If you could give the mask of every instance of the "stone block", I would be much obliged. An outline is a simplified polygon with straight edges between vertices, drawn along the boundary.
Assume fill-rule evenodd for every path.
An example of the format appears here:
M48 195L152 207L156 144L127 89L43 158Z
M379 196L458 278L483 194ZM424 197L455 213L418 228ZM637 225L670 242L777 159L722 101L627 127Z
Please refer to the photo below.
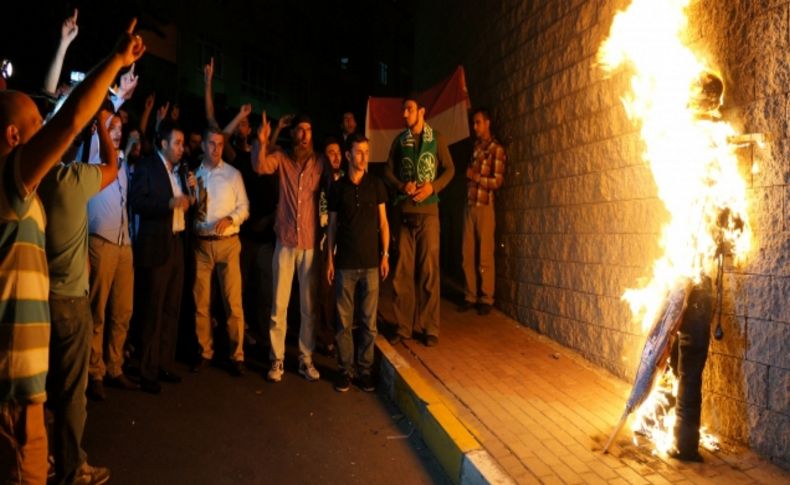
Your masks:
M748 344L746 358L751 361L786 369L790 369L790 353L787 348L790 341L790 324L764 320L749 319L747 331Z
M771 411L785 415L790 417L790 370L777 367L770 367L769 372L769 407Z

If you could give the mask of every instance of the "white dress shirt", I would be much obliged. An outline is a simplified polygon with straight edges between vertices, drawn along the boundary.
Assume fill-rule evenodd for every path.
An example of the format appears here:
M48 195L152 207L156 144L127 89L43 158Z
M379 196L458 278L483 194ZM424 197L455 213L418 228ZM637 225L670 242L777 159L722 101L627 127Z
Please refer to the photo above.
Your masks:
M197 213L195 221L195 233L200 236L229 236L238 234L242 223L249 217L249 203L241 174L236 168L221 160L214 168L209 168L203 161L195 174L198 184L196 192L197 198ZM226 217L230 217L233 223L225 229L222 234L216 234L215 229L216 222Z
M168 174L174 198L180 197L184 195L179 179L175 172L175 168L171 169L169 162L164 157L161 152L157 151L157 153L162 161ZM180 207L174 207L173 212L172 229L174 234L185 230L185 219L184 210Z

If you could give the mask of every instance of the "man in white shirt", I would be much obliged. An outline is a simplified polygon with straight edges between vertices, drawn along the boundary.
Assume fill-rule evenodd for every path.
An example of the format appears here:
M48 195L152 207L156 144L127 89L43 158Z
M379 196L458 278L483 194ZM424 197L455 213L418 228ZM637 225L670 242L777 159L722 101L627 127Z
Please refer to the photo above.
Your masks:
M245 373L243 361L244 319L242 303L242 283L240 267L241 244L238 236L241 224L249 217L249 204L241 173L222 159L224 136L219 128L211 127L205 130L203 144L204 158L196 173L197 182L195 227L196 241L195 250L196 274L193 292L196 308L196 332L201 354L192 370L196 372L213 358L213 343L210 308L212 274L216 270L220 286L220 292L227 314L228 333L231 345L230 372L237 377Z

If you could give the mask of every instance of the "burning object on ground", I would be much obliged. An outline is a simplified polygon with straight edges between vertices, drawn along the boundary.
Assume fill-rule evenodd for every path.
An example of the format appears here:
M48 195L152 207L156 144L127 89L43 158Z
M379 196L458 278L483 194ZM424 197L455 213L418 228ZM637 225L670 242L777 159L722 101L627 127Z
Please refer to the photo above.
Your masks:
M762 134L740 135L722 117L720 111L725 91L721 76L687 46L684 37L687 25L686 8L691 0L633 0L630 6L615 16L609 36L601 46L598 56L601 66L609 73L624 68L631 72L630 89L622 98L628 117L639 126L644 146L643 158L649 166L658 189L658 196L671 216L662 229L661 242L663 253L654 263L652 278L641 288L627 290L623 296L647 336L632 390L620 422L604 448L605 453L617 433L632 412L637 412L634 430L649 437L658 452L671 453L685 460L699 460L701 389L701 378L707 356L711 322L713 315L713 275L720 309L724 259L731 256L736 264L744 259L750 248L751 230L748 222L746 184L741 175L735 150L738 144L760 143L766 139ZM668 372L661 376L659 389L653 389L656 378L664 369L678 331L676 368L680 379ZM718 325L717 338L723 333Z

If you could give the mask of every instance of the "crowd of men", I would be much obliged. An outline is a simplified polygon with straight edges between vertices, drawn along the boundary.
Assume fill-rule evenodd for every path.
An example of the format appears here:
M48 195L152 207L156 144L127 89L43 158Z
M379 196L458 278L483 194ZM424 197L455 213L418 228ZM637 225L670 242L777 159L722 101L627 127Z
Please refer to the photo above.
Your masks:
M110 475L108 468L90 466L81 444L86 418L86 396L103 401L106 386L158 394L162 383L177 383L182 379L173 369L184 295L194 301L194 328L198 350L190 368L194 373L213 362L227 362L231 375L245 375L245 330L268 327L270 367L265 376L274 383L283 380L288 309L295 276L299 287L298 373L311 382L321 377L312 360L318 344L337 355L339 371L333 388L344 393L355 381L364 392L376 390L372 372L380 283L390 275L390 244L398 250L392 270L396 331L389 342L420 336L428 347L439 342L439 193L453 179L454 167L446 141L425 120L425 107L412 95L403 100L404 131L393 141L383 178L368 173L369 141L357 131L353 113L344 113L340 136L325 141L322 154L314 149L311 119L305 115L281 117L274 131L264 111L259 128L250 126L251 105L244 105L224 128L215 119L212 86L214 61L204 67L206 128L201 132L180 129L178 106L165 103L148 126L156 101L149 95L137 127L131 127L122 105L132 97L138 82L133 66L146 49L132 21L111 54L74 87L57 87L66 50L78 33L77 12L63 23L60 43L44 83L46 93L63 93L44 120L32 98L18 91L0 90L0 292L0 479L14 483L106 483ZM494 193L503 183L505 151L491 134L489 113L481 108L472 114L477 143L466 173L468 188L463 249L466 292L462 312L476 306L481 316L490 312L494 292ZM213 335L218 316L212 302L220 303L230 345L227 355L215 356ZM139 361L139 377L127 376L125 357L132 352ZM280 132L289 129L290 147L278 145ZM49 436L45 424L45 404L52 417ZM356 346L352 330L360 328ZM117 87L110 89L123 68Z

